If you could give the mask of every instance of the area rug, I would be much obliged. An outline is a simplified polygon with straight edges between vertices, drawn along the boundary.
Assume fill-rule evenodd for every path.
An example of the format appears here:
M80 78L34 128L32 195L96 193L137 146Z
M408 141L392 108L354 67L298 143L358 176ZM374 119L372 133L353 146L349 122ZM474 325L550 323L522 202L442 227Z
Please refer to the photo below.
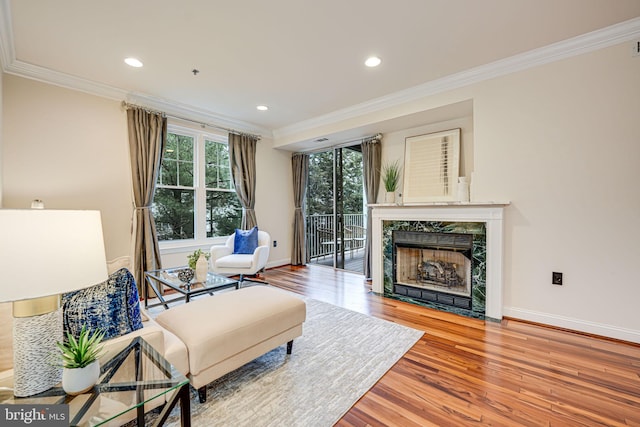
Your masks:
M384 375L421 336L423 332L312 299L306 299L307 315L303 335L294 341L292 355L286 355L286 346L281 346L208 385L207 401L200 405L196 392L192 390L191 409L193 426L255 427L270 426L332 426ZM180 426L178 407L172 413L167 425Z

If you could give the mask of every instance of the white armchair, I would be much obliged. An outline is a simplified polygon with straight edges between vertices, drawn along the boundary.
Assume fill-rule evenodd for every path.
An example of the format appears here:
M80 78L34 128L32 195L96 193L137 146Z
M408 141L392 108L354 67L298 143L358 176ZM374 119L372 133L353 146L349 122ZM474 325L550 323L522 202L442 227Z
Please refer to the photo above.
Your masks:
M210 268L214 273L222 275L240 275L239 283L250 279L245 279L245 275L255 275L266 266L269 254L269 250L271 243L270 235L264 231L258 231L258 246L253 254L234 254L234 249L235 233L227 238L225 245L215 245L210 248Z

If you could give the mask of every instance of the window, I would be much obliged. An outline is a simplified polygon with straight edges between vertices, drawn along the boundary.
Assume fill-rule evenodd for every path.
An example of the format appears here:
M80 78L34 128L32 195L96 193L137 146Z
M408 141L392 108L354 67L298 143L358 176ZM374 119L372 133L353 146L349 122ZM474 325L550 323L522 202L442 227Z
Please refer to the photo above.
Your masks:
M240 227L242 209L232 184L229 162L228 145L224 137L203 134L170 126L167 137L167 141L157 182L152 210L156 224L158 239L162 241L170 241L192 239L201 239L232 234L235 229Z
M230 169L228 145L224 143L205 139L205 156L206 160L205 173L206 201L206 237L229 235L241 226L242 212L242 207L233 188Z
M168 133L166 145L154 197L153 212L159 240L170 240L195 239L195 201L194 158L195 138L192 136Z

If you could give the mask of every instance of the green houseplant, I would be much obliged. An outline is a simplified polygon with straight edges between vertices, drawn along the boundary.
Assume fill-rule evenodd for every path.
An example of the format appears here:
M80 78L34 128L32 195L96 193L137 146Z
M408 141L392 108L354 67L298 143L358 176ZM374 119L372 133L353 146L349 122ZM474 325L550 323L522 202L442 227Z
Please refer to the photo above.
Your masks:
M77 339L68 331L66 341L57 343L61 353L63 369L62 386L66 393L70 395L80 394L87 391L92 388L99 378L100 372L99 357L101 356L103 347L102 340L105 333L97 329L92 333L84 326L83 326Z
M188 260L188 264L191 269L195 270L197 265L197 262L201 255L205 257L206 260L209 260L211 254L200 249L198 249L191 254L187 256Z
M396 161L384 164L382 170L382 178L383 182L387 195L385 201L392 204L395 200L395 192L397 189L400 179L400 165L397 159Z

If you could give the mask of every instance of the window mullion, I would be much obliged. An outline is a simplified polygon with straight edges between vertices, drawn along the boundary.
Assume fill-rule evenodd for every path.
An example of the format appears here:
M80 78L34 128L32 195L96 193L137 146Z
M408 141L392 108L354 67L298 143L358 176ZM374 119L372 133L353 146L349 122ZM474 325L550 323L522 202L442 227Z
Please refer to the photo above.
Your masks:
M206 240L206 199L205 176L205 160L206 162L204 136L199 134L196 143L196 156L194 164L196 177L196 230L195 234L196 240Z

